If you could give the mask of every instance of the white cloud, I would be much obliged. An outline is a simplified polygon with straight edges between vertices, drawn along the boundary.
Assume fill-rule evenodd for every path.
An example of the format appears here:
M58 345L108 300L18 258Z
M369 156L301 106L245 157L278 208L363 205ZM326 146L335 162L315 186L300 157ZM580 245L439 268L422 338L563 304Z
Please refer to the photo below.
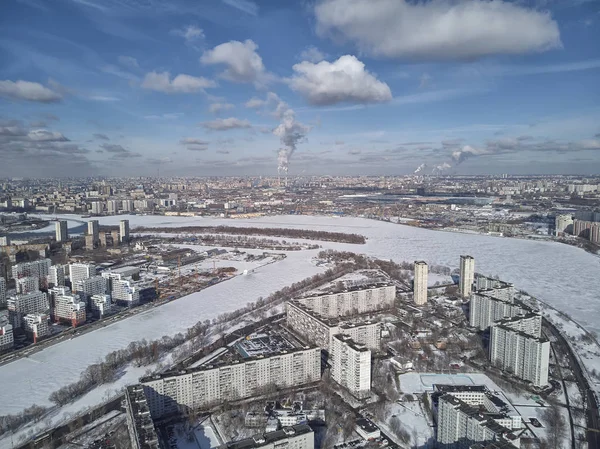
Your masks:
M54 132L42 129L33 130L29 131L27 136L31 141L40 142L64 142L69 140L62 134L58 132Z
M214 103L209 106L209 112L213 113L214 114L218 114L221 112L229 110L234 109L235 105L228 103Z
M323 0L316 5L317 33L322 36L340 37L356 44L361 51L371 55L393 58L408 57L450 59L476 58L496 54L519 54L543 51L561 47L559 27L548 12L543 12L500 0L491 1L481 0L454 2L439 0L424 2L410 2L403 0Z
M0 97L3 97L17 100L21 100L45 103L50 103L62 101L62 95L59 93L38 83L19 80L15 82L9 80L0 81Z
M255 97L253 97L245 103L245 108L255 109L263 107L266 103L266 101Z
M247 40L243 42L237 41L232 41L221 44L212 49L205 52L200 59L201 63L208 65L223 64L228 68L221 74L222 77L231 81L242 83L261 83L266 81L266 71L261 57L256 51L259 47L251 40Z
M159 73L155 72L151 72L146 74L142 82L141 87L146 89L168 93L193 93L202 91L206 88L216 87L216 83L213 81L203 77L195 77L181 73L171 80L169 72L163 72Z
M300 53L299 59L303 61L309 61L314 63L319 62L326 59L327 55L314 46L309 46Z
M332 63L325 61L315 64L305 61L293 66L293 70L296 72L289 82L292 89L299 92L313 105L331 105L343 102L360 103L379 103L391 100L392 96L389 86L376 78L373 74L365 70L364 64L353 55L344 55Z
M222 0L222 2L228 5L244 12L248 14L256 16L258 13L258 5L250 0Z
M251 124L248 120L231 117L230 118L218 119L202 123L200 124L205 128L211 130L223 131L226 130L247 128L251 128Z
M209 144L209 142L196 138L182 138L179 143L183 145L200 145L205 146Z
M179 29L175 29L171 31L171 34L182 37L186 40L187 43L191 43L199 40L204 39L205 35L202 29L194 25L189 25Z
M122 55L118 57L118 59L119 63L124 66L135 69L139 68L139 64L136 58L129 56L124 56Z

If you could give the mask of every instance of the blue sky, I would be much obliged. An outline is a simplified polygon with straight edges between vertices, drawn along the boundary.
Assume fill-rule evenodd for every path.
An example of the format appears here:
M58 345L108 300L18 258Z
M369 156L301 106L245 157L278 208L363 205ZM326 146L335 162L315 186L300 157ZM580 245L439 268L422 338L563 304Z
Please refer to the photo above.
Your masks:
M423 164L422 172L467 174L488 173L599 173L600 164L600 2L594 0L488 1L321 0L317 1L181 0L4 0L0 6L0 176L157 175L271 175L346 174L391 175L411 173Z

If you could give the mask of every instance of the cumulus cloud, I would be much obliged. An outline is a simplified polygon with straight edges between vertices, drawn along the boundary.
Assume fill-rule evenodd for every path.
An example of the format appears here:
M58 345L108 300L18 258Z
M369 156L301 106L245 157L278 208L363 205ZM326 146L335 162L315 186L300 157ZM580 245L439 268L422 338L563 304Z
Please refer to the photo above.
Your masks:
M171 31L171 34L178 36L183 37L187 43L191 43L199 40L204 39L205 35L202 29L194 25L189 25L179 29L175 29Z
M54 90L38 83L19 80L15 82L9 80L0 81L0 97L2 97L17 100L21 100L44 103L52 103L62 101L62 95Z
M235 129L241 129L250 128L252 126L248 120L231 117L228 118L218 119L201 123L201 126L209 130L219 131L223 131Z
M54 132L43 129L38 129L29 131L28 136L31 141L42 142L65 142L69 140L62 134L58 132Z
M307 61L302 62L293 66L295 73L289 81L290 87L304 96L311 105L331 105L344 102L357 103L361 104L386 102L392 99L391 90L387 84L379 80L371 73L365 70L365 65L353 55L344 55L332 63L324 61L315 64Z
M202 64L209 65L225 65L226 69L220 76L233 82L244 83L262 83L266 81L267 75L262 59L256 51L259 47L251 40L247 40L243 42L237 41L232 41L218 45L211 50L205 51L200 60Z
M139 64L136 58L130 56L126 56L122 55L118 57L118 62L122 65L129 68L135 69L139 68Z
M256 109L263 107L266 103L266 101L255 97L253 97L245 103L245 107L247 108Z
M319 62L327 58L327 54L324 53L314 46L309 46L300 53L299 59L303 61L307 61L315 63Z
M216 87L216 83L213 81L203 77L196 77L185 74L176 75L171 81L169 72L164 72L158 73L153 71L146 74L142 82L141 87L147 89L167 93L193 93L200 92L207 88L211 88Z
M446 59L469 59L498 54L519 54L544 51L561 47L559 27L549 13L500 0L491 1L483 0L456 2L437 0L422 2L411 2L404 0L321 0L315 6L317 34L353 42L361 52L374 56L394 58L408 57Z
M224 111L228 111L229 110L234 109L235 105L228 103L214 103L209 106L209 112L214 114L218 114Z

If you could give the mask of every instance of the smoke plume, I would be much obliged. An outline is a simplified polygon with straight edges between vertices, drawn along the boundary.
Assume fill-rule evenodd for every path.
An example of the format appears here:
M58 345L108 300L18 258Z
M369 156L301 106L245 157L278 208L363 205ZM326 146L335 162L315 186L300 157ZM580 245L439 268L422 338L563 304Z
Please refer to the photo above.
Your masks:
M273 130L273 134L279 137L283 147L278 150L278 172L287 175L290 160L295 151L298 144L305 139L306 135L310 131L310 127L301 123L296 120L294 111L282 102L287 109L281 115L281 123Z
M420 172L426 168L426 164L424 163L422 163L415 169L413 173L416 174Z

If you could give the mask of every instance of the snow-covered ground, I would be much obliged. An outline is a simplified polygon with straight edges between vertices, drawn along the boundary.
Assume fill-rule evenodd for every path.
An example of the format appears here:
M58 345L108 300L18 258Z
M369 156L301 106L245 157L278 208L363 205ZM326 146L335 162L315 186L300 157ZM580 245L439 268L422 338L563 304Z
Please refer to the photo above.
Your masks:
M117 225L121 219L129 219L132 228L139 225L170 227L197 225L222 225L299 228L363 234L369 239L365 245L318 242L325 249L345 250L397 261L425 260L430 263L458 267L460 254L469 254L476 258L476 271L491 275L496 275L559 309L569 313L573 319L589 330L600 332L600 302L597 297L600 286L600 258L568 245L557 243L435 231L384 222L351 217L273 216L252 219L234 220L196 217L122 216L100 217L102 225ZM132 341L157 338L183 331L200 320L210 319L224 312L232 311L261 296L265 297L280 288L324 270L311 261L319 250L288 252L287 259L259 268L249 276L241 276L95 331L53 346L31 356L0 367L0 383L3 387L1 414L17 412L34 403L48 405L48 397L51 392L78 379L80 374L87 366L100 360L109 352L125 347ZM119 382L135 382L139 374L126 371ZM61 218L80 218L66 215Z

